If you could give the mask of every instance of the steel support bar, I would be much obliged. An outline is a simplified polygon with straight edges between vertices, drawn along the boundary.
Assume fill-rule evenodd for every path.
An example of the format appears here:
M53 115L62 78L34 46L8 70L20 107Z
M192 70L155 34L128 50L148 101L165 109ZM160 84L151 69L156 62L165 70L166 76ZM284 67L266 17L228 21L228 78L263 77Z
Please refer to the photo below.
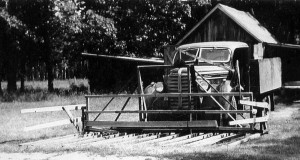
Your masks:
M254 130L248 127L247 128L233 127L224 127L218 126L220 127L197 127L193 128L185 127L169 128L171 127L166 128L162 127L158 128L148 127L141 128L137 127L133 127L113 128L116 130L120 132L143 133L148 133L159 132L163 133L178 132L189 132L193 133L204 132L210 132L229 133L257 133L261 132L258 130ZM100 127L98 126L92 126L88 129L92 129L92 127Z
M96 127L94 126L101 127L105 127L120 128L124 128L131 129L129 128L136 129L148 129L153 128L160 129L158 128L167 129L174 129L191 128L189 129L196 128L217 128L218 126L216 120L202 120L200 121L150 121L146 122L128 121L90 121L86 122L86 125L92 127Z
M112 97L108 103L103 107L102 111L104 111L115 98L116 97ZM94 119L95 122L101 114L101 111Z
M144 95L144 91L143 82L141 78L141 73L138 65L137 69L138 81L138 90L141 95ZM145 98L146 97L142 96L137 97L139 98L139 110L147 110L147 105L145 99ZM145 114L140 114L139 117L140 121L147 121L147 115ZM133 98L132 96L131 98Z
M122 110L120 111L86 111L85 113L118 113L116 114L125 113L153 113L174 114L172 113L176 114L180 113L184 114L193 113L201 113L214 114L218 114L235 113L251 113L251 111L249 110L146 110L148 111L140 110L125 110L127 111Z
M220 93L220 92L207 81L206 78L202 77L204 76L199 73L195 71L195 73L197 73L210 87L213 88L215 92ZM224 100L229 104L230 104L230 106L236 109L238 108L236 108L232 105L230 101L223 96L221 96L223 99Z
M148 94L118 94L100 95L87 95L84 97L89 98L99 98L116 97L133 97L131 98L137 97L135 98L142 97L177 97L182 96L180 97L199 96L238 96L241 94L238 92L232 92L228 93L166 93ZM250 96L254 95L253 94L252 92L242 92L241 95Z
M223 110L226 110L214 97L210 95L209 97ZM228 113L227 114L231 119L235 121L235 118L233 116ZM206 93L208 93L205 89L200 86ZM241 125L238 126L243 127ZM240 93L239 94L240 96Z
M151 68L149 69L158 68L177 68L171 65L144 65L142 66L137 66L138 69L148 69Z
M132 97L128 97L121 110L122 112L124 110L128 103L131 98ZM119 118L121 114L121 113L120 111L115 119L116 122Z

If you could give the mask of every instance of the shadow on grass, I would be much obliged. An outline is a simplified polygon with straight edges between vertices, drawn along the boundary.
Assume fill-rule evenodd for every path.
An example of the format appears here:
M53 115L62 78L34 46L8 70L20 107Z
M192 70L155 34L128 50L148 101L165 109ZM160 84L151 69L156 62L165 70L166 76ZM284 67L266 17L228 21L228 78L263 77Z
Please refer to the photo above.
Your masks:
M300 90L295 90L285 89L281 89L283 90L279 90L274 94L278 96L275 96L275 104L276 103L282 103L289 106L290 104L291 106L294 102L295 101L299 101L300 99Z
M166 156L164 156L165 158L176 159L182 159L197 160L195 159L215 160L219 159L226 160L267 160L292 159L297 159L299 158L300 150L300 137L298 136L294 136L283 140L275 140L277 139L268 140L257 142L255 142L255 146L252 146L240 149L240 148L231 149L227 151L217 152L196 152L192 154L183 154L179 153L175 154L170 154ZM262 145L264 144L269 144L267 145Z
M183 153L170 154L166 156L167 158L174 159L175 156L177 160L178 159L189 159L193 160L200 159L210 159L214 160L218 159L227 160L242 160L246 159L253 160L262 160L293 159L300 159L300 135L295 135L288 138L282 139L274 137L270 139L266 140L257 140L252 143L248 142L244 145L237 146L236 148L232 148L226 151L226 150L215 152L201 152L201 151L190 154ZM292 132L298 133L299 128ZM284 134L286 133L281 133Z
M289 156L295 155L299 155L300 153L300 137L298 136L293 136L283 140L274 139L261 141L260 142L256 142L257 145L252 147L253 149L258 150L262 153L269 154L277 154ZM260 144L269 144L271 145L264 146L260 146Z
M278 160L281 158L271 155L266 155L258 153L257 154L257 155L242 154L234 153L228 153L210 152L206 152L204 153L198 153L182 155L183 154L174 154L163 157L166 158L182 160L186 160L184 159L193 160Z

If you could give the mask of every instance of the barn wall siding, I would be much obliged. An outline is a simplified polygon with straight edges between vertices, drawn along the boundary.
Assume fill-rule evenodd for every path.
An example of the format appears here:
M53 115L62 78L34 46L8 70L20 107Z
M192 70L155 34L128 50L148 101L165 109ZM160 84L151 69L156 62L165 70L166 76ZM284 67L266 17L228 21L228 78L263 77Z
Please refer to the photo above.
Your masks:
M194 43L198 42L219 41L239 41L244 42L250 45L252 45L257 43L259 42L255 39L235 22L222 12L219 10L217 10L209 17L188 37L184 40L182 44Z

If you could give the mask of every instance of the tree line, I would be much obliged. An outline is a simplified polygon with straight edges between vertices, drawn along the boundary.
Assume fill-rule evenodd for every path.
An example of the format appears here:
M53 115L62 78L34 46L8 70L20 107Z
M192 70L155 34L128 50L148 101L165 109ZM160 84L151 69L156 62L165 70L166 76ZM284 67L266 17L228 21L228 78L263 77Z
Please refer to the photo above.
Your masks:
M175 43L209 12L214 6L220 3L233 7L237 9L247 11L260 21L280 42L287 43L297 43L295 37L299 36L299 31L300 23L299 19L300 5L298 1L294 0L277 0L271 1L249 0L171 0L58 0L0 0L0 82L7 79L7 91L12 92L17 90L16 81L21 80L21 90L24 90L24 81L30 77L33 68L41 67L44 73L43 77L48 79L48 91L54 91L53 80L58 77L56 72L62 72L65 77L67 73L62 70L66 67L77 72L78 64L84 63L81 53L85 52L98 54L121 55L137 57L152 56L161 56L163 51L163 46ZM61 67L60 71L56 70Z

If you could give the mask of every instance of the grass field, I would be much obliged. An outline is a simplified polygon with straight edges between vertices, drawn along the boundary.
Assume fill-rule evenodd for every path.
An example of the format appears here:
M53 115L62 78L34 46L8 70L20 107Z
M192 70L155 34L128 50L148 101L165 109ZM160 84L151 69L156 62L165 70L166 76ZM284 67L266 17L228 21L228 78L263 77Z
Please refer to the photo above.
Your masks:
M60 88L67 89L73 84L79 85L84 84L82 85L88 86L88 82L87 79L70 79L66 80L54 80L53 85L54 83L54 88ZM25 88L30 89L47 89L47 81L25 81ZM3 82L1 83L2 89L6 89L7 85L7 82ZM18 81L17 84L17 88L20 88L20 81Z
M11 94L5 93L0 99L2 101L0 104L0 110L1 114L0 119L1 123L0 138L0 151L18 151L18 143L32 140L45 138L73 133L75 130L69 126L65 126L54 128L45 129L36 131L26 132L23 131L25 126L30 126L40 124L47 122L55 121L64 119L68 118L64 112L32 113L34 114L21 114L21 109L31 108L46 107L62 105L81 104L85 102L84 94L71 94L67 96L54 93L47 93L47 81L37 81L35 82L26 82L25 85L26 91L23 93L18 93ZM65 90L71 90L70 86L74 85L74 84L78 85L82 84L87 85L87 80L76 80L72 80L60 81L54 81L54 85L56 89ZM5 82L2 83L4 91L6 89Z
M73 94L65 96L54 94L43 100L35 101L19 101L20 99L10 102L1 102L0 109L1 114L0 119L1 123L0 138L0 152L11 153L33 154L33 152L41 152L45 154L54 153L64 154L76 152L92 155L99 155L103 157L107 156L128 157L148 156L160 159L166 158L169 159L247 159L256 159L260 160L271 159L300 159L300 104L296 103L291 105L279 104L276 105L276 111L271 113L271 119L269 125L270 133L259 138L235 147L217 146L218 145L202 148L188 148L184 147L172 148L155 147L150 148L146 146L143 148L127 148L126 152L122 149L102 148L87 148L76 150L66 150L62 149L52 150L34 149L34 150L18 147L20 143L75 133L76 132L72 125L57 127L35 131L23 132L24 127L67 118L66 114L63 112L37 113L29 114L21 114L19 110L27 108L45 107L61 105L78 104L85 103L84 94ZM109 100L107 98L102 100L95 100L91 103L95 108ZM115 103L111 109L115 109L120 106L123 99L117 99ZM137 116L123 116L121 119L137 120ZM137 105L132 101L129 109L136 109ZM66 84L62 88L68 89L70 82L61 82ZM104 119L112 118L111 114L104 117ZM37 86L42 85L40 84L36 84Z

